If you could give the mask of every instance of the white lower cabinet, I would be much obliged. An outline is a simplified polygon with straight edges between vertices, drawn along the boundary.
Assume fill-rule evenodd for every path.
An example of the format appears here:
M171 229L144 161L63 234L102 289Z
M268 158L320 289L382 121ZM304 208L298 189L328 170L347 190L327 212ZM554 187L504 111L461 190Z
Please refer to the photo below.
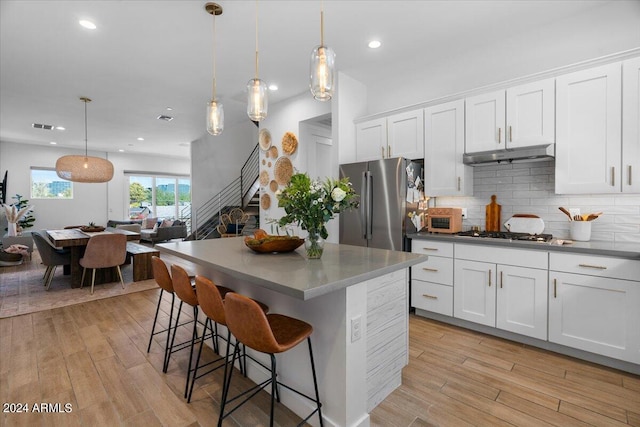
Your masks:
M640 281L627 279L640 279L640 261L622 260L616 258L561 254L552 253L550 257L549 290L549 341L598 354L634 363L640 363Z
M455 244L454 276L454 317L540 339L547 340L547 253L540 251L530 251Z

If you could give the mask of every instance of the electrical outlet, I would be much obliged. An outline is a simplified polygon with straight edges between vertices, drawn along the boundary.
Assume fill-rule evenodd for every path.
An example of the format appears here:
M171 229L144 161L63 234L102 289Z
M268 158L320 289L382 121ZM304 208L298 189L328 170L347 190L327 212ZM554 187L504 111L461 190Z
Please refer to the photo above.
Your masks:
M577 215L580 215L580 209L578 208L568 208L569 212L572 218Z
M360 315L351 319L351 342L355 342L362 338L362 333L361 316Z
M462 218L465 219L467 218L467 208L461 208L462 210Z

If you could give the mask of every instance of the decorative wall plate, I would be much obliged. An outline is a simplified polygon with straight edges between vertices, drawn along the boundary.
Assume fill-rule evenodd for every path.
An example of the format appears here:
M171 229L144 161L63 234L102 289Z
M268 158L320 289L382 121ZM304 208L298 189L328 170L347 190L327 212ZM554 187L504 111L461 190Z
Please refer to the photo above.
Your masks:
M259 144L262 150L266 151L267 150L271 147L272 141L271 135L269 130L265 128L264 128L259 131Z
M273 158L273 159L277 159L278 157L278 148L275 146L271 146L268 151L267 154L267 156Z
M291 132L286 132L282 139L282 149L284 153L288 155L292 155L297 149L298 145L298 141L296 135Z
M271 203L271 199L269 195L270 194L263 194L261 197L261 206L263 210L268 210L270 207Z
M267 170L263 170L262 172L261 170L259 177L259 181L261 186L266 187L269 183L270 179L269 174Z
M270 188L272 192L276 192L278 188L278 184L275 180L271 180L269 184L269 188Z
M274 169L275 179L278 184L283 185L287 185L290 181L293 174L293 166L289 158L285 157L281 157L276 161Z

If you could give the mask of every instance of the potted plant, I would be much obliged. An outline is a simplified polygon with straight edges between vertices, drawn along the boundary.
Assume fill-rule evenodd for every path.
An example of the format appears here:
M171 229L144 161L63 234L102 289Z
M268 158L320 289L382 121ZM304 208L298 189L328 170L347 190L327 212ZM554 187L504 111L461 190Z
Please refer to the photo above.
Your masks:
M24 229L33 227L35 220L33 213L33 206L28 205L29 200L23 199L21 195L17 194L11 198L16 200L15 202L9 205L5 204L3 205L6 216L7 217L8 225L7 231L9 236L18 236Z

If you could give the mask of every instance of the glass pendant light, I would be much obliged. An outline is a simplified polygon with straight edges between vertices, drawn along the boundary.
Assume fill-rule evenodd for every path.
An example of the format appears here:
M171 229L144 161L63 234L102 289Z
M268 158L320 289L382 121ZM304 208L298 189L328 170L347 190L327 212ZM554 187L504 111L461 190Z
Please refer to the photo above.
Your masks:
M247 114L251 120L258 122L266 118L268 109L267 86L265 82L259 79L258 70L258 4L257 6L258 1L256 0L256 40L255 63L255 78L250 80L247 85L247 92L248 96L247 105Z
M325 101L332 99L335 88L334 82L335 66L335 54L331 48L324 45L324 24L323 11L321 2L321 38L320 45L314 48L311 55L310 70L310 90L316 100Z
M85 103L84 109L85 125L85 155L69 155L60 157L56 162L56 173L60 178L74 182L95 183L101 183L110 181L113 177L114 171L113 165L109 160L92 156L88 156L87 117L87 103L92 101L84 96L79 99Z
M213 82L212 97L207 106L207 132L212 135L218 135L222 133L224 126L224 111L223 104L219 102L216 98L216 38L215 17L222 14L223 10L221 6L215 3L208 3L204 6L206 11L213 16Z

